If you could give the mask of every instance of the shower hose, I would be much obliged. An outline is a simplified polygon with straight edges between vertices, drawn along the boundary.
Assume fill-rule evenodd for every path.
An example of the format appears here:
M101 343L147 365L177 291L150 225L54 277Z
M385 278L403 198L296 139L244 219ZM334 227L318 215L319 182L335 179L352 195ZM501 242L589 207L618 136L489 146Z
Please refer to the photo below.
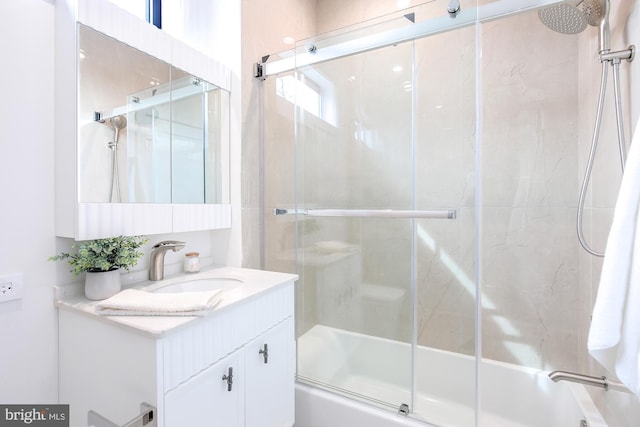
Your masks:
M590 150L585 173L580 192L577 213L577 232L579 241L582 247L589 253L595 256L603 257L604 253L598 252L592 249L584 237L582 228L584 207L586 194L590 179L596 152L602 119L602 115L607 82L607 71L608 61L602 61L602 67L600 88L597 111ZM617 134L622 171L624 174L624 170L626 155L626 148L624 136L620 88L619 68L620 60L614 58L611 62L613 70L613 77Z

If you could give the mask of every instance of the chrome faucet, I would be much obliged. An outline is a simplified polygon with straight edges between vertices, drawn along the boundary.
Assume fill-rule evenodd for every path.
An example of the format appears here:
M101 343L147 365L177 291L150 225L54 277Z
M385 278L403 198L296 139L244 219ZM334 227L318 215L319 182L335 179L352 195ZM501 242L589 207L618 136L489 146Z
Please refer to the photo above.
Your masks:
M590 376L572 372L564 371L554 371L548 374L549 378L555 382L561 381L561 380L574 382L587 385L599 387L608 390L609 386L609 382L605 376L599 377Z
M185 247L185 242L175 241L161 241L153 246L150 255L149 280L154 281L162 280L164 277L164 261L165 253L170 250L177 252Z

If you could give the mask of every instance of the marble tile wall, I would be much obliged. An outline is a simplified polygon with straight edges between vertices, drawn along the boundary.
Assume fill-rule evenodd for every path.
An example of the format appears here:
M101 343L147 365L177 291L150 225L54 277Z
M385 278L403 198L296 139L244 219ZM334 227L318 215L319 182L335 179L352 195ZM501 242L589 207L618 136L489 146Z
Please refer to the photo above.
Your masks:
M457 220L419 220L416 227L416 249L417 335L419 344L469 354L475 354L475 263L474 258L475 230L475 140L475 92L476 88L475 65L475 28L467 28L429 37L415 41L416 82L414 90L416 114L415 126L416 202L417 209L457 209Z
M547 369L576 367L579 352L577 332L580 328L578 267L579 251L574 229L578 180L578 156L579 86L578 37L559 34L547 29L539 20L535 11L481 25L482 55L482 131L480 177L482 183L481 262L483 357L533 367Z

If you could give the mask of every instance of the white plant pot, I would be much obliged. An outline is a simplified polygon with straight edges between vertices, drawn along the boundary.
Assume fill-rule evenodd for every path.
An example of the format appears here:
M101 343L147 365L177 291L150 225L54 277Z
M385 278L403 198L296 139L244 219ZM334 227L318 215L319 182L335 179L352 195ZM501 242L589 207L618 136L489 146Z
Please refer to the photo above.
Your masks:
M87 272L85 280L85 296L91 300L102 300L110 297L120 292L121 288L120 272L117 268L116 270L93 272Z

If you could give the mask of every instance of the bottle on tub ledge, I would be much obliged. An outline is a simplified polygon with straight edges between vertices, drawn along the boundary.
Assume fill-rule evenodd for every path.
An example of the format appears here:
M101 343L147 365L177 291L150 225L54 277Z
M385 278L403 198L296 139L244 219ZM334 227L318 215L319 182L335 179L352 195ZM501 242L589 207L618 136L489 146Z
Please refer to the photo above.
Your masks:
M196 273L200 271L200 267L199 252L189 252L185 254L184 265L184 273Z

